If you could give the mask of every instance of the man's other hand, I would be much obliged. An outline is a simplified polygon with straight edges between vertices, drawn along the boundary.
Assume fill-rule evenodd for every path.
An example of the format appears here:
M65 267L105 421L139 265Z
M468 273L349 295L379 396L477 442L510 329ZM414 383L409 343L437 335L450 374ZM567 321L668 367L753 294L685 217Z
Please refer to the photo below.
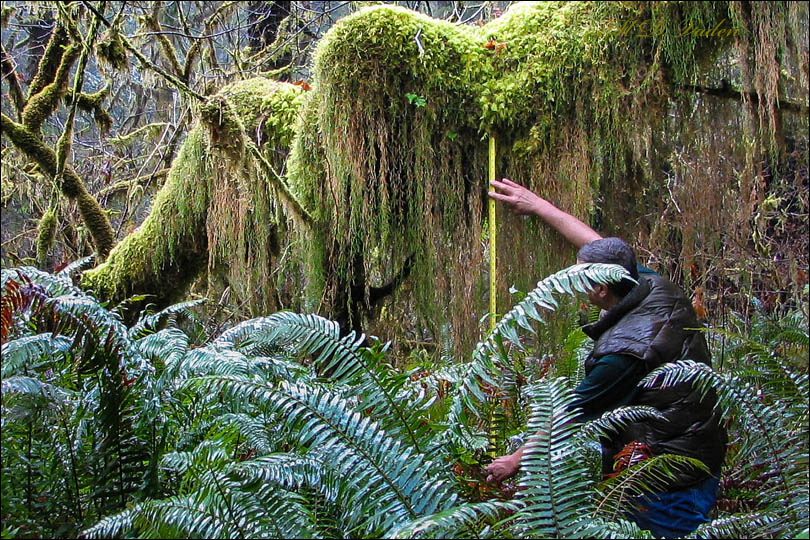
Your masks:
M515 475L519 469L520 463L520 451L515 453L499 457L486 467L485 471L489 473L486 479L487 482L500 482Z

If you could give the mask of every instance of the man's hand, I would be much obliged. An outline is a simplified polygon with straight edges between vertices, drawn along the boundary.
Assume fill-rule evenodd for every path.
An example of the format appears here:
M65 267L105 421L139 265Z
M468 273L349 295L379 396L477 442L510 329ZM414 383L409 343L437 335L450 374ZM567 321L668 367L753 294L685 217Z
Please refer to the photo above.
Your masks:
M602 238L597 232L577 218L559 209L551 203L535 194L530 190L506 178L499 180L490 181L491 186L497 190L488 192L489 197L504 203L516 214L533 214L538 216L547 224L557 231L578 249L592 241Z
M499 457L486 467L485 471L489 473L486 479L487 482L500 482L515 475L519 469L522 450L522 448L515 453Z
M549 203L528 189L514 182L507 178L500 180L493 180L489 183L497 191L492 191L488 193L491 198L503 202L515 213L521 215L532 214L541 215L545 205L549 205Z

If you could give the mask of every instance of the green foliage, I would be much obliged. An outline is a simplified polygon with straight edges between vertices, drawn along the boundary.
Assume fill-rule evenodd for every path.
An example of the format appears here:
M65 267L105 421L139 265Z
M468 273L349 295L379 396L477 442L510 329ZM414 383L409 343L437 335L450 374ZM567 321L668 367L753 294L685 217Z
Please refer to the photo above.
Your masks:
M356 334L341 335L337 324L318 316L285 312L247 321L198 346L181 328L183 318L192 317L196 302L173 305L157 313L146 312L130 327L72 284L67 275L53 276L31 268L3 271L4 306L11 307L7 341L3 342L3 515L15 516L4 528L18 533L159 538L216 537L650 537L621 516L638 493L654 490L680 467L703 465L679 456L657 456L630 467L612 480L600 483L594 473L592 441L644 416L659 414L654 409L629 407L613 411L581 428L572 422L570 378L552 378L529 363L520 333L537 331L530 322L544 320L560 301L554 295L570 295L624 277L613 265L577 265L544 279L506 314L468 362L436 368L422 365L401 372L385 362L388 346ZM806 372L789 366L806 350L806 323L793 316L754 325L779 342L777 358L756 336L725 333L726 347L757 369L721 373L685 360L652 372L644 384L674 384L686 380L717 393L738 441L724 479L727 490L734 475L763 480L754 511L732 515L717 510L714 521L694 532L694 537L801 534L807 519ZM515 491L470 490L489 435L500 446L517 428L529 434ZM505 421L488 431L493 404L505 405L498 384L518 395L504 409ZM566 347L575 357L583 339L575 336ZM528 417L507 409L526 406ZM763 380L766 371L771 384L753 388Z
M406 93L406 97L411 104L417 107L424 107L426 104L426 99L416 94L410 93Z

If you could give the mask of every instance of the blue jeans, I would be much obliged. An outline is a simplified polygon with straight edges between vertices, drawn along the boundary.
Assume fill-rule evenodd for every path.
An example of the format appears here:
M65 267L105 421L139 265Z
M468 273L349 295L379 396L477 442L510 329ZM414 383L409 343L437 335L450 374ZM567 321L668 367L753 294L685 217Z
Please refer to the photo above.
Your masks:
M655 536L662 538L676 538L689 534L702 524L710 521L709 515L717 497L719 482L719 478L711 477L695 487L674 492L643 495L635 501L637 508L630 512L628 517L643 529L651 531Z

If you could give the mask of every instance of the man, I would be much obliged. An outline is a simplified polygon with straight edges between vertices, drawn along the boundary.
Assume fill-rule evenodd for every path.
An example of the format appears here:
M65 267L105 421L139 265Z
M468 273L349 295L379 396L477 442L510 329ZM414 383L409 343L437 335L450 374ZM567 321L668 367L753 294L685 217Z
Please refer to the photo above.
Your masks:
M634 251L618 238L603 238L586 224L509 179L491 182L495 190L489 196L504 203L516 214L537 215L579 249L576 261L620 264L639 284L627 281L609 285L598 285L588 294L590 302L604 310L601 319L582 328L596 343L585 365L586 377L575 390L579 422L599 418L603 413L624 405L649 405L662 413L664 420L652 419L633 423L612 439L602 441L603 473L609 475L639 460L661 454L675 454L699 459L710 469L711 474L696 470L682 470L660 493L645 495L627 514L642 528L666 538L686 535L708 520L708 516L716 498L721 465L724 459L727 437L714 406L716 399L712 393L701 399L700 392L686 382L667 389L641 389L636 385L649 372L663 364L685 358L711 365L711 358L702 333L693 329L700 326L692 306L681 290L662 276L636 263ZM488 481L501 481L514 475L519 469L522 448L512 454L498 458L487 467Z

